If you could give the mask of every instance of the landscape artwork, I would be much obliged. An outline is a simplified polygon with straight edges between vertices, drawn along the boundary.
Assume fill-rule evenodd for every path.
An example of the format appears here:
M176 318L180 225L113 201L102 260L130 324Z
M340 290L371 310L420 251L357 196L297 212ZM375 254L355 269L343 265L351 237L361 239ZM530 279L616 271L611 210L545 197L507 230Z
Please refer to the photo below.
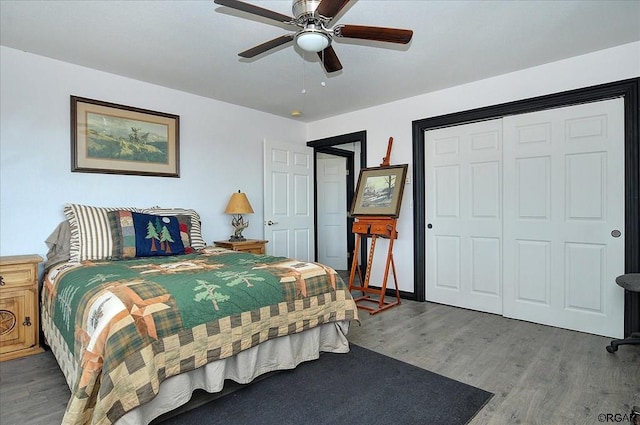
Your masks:
M168 125L140 121L94 113L87 113L87 156L93 158L111 159L146 162L151 163L166 164L168 160Z
M407 164L395 166L388 166L362 169L360 174L354 199L350 213L355 216L360 215L378 215L383 216L398 217L401 203L404 185L406 177Z
M144 175L170 177L179 177L179 116L171 114L152 111L138 108L71 96L71 120L72 124L71 135L72 171L114 174Z
M379 176L371 176L366 179L362 200L360 205L363 207L375 207L379 208L388 207L391 205L393 192L396 182L396 176L391 174L387 175Z

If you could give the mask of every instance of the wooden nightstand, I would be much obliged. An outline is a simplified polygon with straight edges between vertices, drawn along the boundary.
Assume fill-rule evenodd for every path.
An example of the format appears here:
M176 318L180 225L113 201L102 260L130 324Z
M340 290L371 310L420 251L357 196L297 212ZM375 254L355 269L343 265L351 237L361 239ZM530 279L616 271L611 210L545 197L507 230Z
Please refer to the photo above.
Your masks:
M234 241L215 241L214 244L215 246L224 248L236 251L247 252L257 254L265 254L266 250L265 246L268 241L264 240L251 240L247 239L249 240L236 242Z
M42 352L39 342L38 276L38 264L44 260L38 255L20 255L16 256L0 256L0 361L8 360Z

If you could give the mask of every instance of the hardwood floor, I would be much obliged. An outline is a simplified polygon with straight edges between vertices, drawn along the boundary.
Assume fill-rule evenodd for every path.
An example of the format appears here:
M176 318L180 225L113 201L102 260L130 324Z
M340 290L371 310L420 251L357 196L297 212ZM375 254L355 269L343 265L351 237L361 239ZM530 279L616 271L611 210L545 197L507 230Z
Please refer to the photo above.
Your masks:
M509 319L494 315L430 303L421 303L403 300L401 305L372 316L361 310L361 324L352 326L349 337L353 343L491 392L496 394L472 421L470 425L491 424L578 424L627 423L616 419L615 415L629 415L633 405L640 405L640 346L621 346L616 354L608 354L605 349L611 339L602 337ZM47 425L60 423L70 393L51 353L47 351L41 354L0 363L0 425Z
M350 333L350 341L370 349L496 394L469 424L595 424L603 422L601 414L629 415L633 405L640 406L640 346L621 346L615 354L606 353L605 346L611 342L608 338L505 318L500 316L436 304L403 301L401 305L373 316L361 314L361 326L353 326Z

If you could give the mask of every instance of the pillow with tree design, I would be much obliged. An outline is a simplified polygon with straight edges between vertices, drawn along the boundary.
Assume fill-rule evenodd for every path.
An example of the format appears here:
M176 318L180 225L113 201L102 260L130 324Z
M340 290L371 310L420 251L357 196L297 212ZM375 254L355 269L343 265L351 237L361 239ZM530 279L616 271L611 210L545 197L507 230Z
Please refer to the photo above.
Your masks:
M190 218L185 216L171 216L147 214L121 210L108 213L109 221L113 242L112 259L122 259L140 257L178 255L195 252L190 246L189 235Z

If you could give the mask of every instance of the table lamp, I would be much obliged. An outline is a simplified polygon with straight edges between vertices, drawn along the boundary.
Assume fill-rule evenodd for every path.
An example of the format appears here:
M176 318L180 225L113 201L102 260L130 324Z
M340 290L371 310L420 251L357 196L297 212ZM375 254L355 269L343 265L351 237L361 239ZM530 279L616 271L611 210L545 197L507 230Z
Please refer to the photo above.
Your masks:
M241 235L243 230L248 227L249 223L248 221L245 222L242 215L254 213L254 212L245 193L240 192L240 189L237 193L233 193L225 210L226 214L234 215L231 223L234 228L234 234L230 237L229 241L243 241L247 240Z

